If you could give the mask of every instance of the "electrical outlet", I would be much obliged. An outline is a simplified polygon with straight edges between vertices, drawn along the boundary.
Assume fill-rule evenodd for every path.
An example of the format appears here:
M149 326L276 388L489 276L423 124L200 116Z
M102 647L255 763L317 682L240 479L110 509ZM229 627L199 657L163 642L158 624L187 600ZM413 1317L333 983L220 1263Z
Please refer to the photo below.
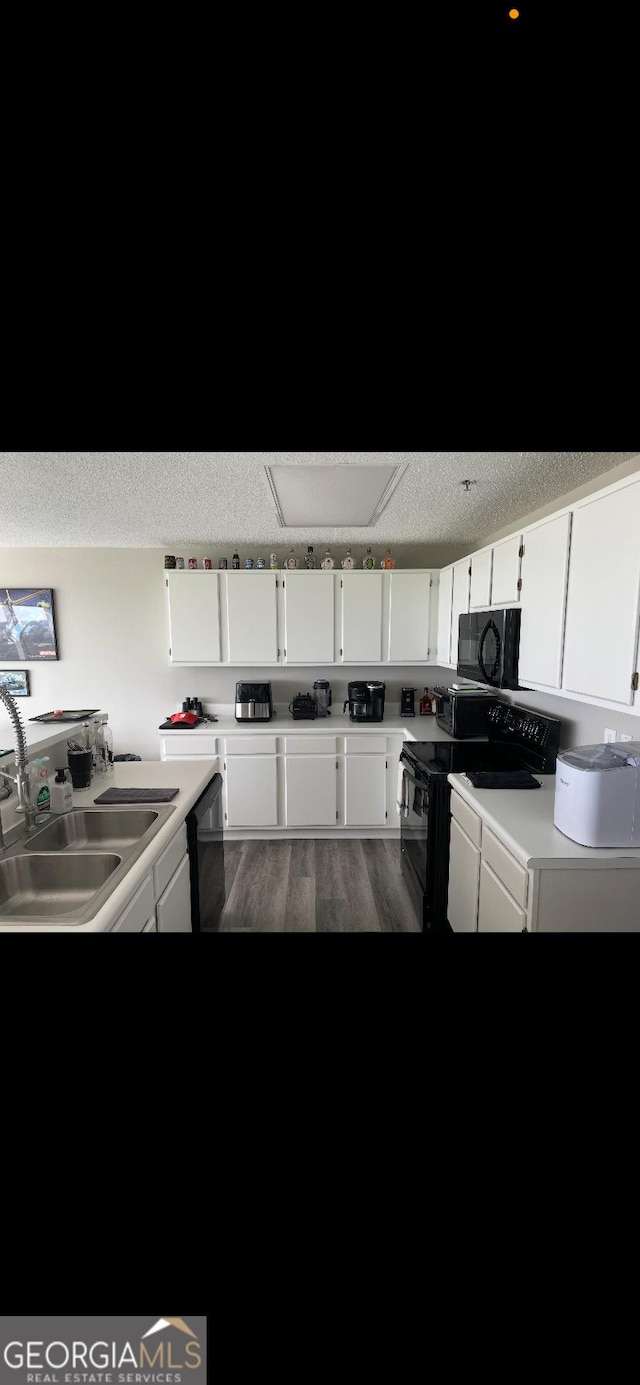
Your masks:
M627 742L632 741L633 737L624 733L620 733L619 738L619 742Z
M617 738L617 734L615 729L605 728L604 733L604 742L607 743L616 742Z

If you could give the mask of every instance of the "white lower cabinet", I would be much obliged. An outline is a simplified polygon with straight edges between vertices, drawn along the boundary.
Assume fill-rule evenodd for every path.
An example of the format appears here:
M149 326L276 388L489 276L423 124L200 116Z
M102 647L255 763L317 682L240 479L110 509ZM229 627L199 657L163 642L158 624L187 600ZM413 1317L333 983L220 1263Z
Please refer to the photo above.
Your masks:
M225 761L225 826L229 828L245 827L256 828L278 826L277 763L275 754L236 756L227 753Z
M385 826L387 822L387 760L385 755L356 754L345 756L345 807L344 820L345 826Z
M478 924L478 902L480 863L480 851L461 828L456 820L451 818L451 831L448 910L448 919L453 932L476 932Z
M478 932L523 932L526 928L526 915L488 864L482 859L480 866L480 882L478 924Z
M286 755L285 760L285 813L286 825L290 827L335 827L338 819L337 800L337 784L338 766L335 755Z
M191 915L190 869L189 856L185 854L180 864L156 905L157 932L192 932Z

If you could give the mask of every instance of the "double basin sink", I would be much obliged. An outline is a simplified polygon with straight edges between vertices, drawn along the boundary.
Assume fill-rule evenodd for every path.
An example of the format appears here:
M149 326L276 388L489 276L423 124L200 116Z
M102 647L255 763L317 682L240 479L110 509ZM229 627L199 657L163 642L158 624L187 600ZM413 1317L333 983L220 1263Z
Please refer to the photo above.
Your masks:
M75 809L54 819L32 834L23 837L0 856L0 925L15 921L21 924L66 923L78 925L86 923L94 917L174 811L172 806L149 809L117 808Z

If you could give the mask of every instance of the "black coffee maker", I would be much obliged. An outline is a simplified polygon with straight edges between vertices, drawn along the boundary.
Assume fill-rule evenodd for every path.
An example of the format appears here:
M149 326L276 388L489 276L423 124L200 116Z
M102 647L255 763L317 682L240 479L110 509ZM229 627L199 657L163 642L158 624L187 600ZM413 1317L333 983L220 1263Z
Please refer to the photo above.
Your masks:
M344 704L344 712L349 708L350 719L355 722L383 722L384 716L386 685L381 682L351 682L348 686L348 699Z

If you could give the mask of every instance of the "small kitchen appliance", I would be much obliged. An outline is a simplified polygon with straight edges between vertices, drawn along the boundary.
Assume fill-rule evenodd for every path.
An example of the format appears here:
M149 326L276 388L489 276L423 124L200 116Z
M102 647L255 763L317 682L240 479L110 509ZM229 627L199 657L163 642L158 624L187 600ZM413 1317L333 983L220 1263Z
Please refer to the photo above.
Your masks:
M385 704L386 686L383 682L351 682L348 686L348 698L344 705L344 713L349 709L349 718L354 722L371 722L378 723L383 721Z
M332 691L328 680L317 680L313 686L313 692L317 705L319 715L330 715L330 709L332 705Z
M318 709L315 697L304 693L299 693L294 698L291 704L290 710L294 720L314 720L318 714Z
M437 686L434 691L436 696L436 720L438 725L454 738L487 737L490 711L498 701L487 692L480 691L476 694Z
M413 717L416 715L415 710L415 688L403 688L401 700L401 716L406 717Z
M259 683L239 682L236 686L236 702L235 717L238 722L255 721L270 721L273 716L273 708L272 687L271 683Z
M604 743L580 747L562 752L557 758L554 814L554 824L564 835L583 846L604 848L640 846L640 740L621 744Z

